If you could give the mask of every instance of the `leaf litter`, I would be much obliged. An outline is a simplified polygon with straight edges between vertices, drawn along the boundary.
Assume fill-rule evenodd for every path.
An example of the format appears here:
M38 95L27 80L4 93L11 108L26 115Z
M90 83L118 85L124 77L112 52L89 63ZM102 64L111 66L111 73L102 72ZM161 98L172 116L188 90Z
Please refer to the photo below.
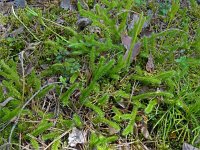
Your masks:
M126 60L130 51L131 41L132 43L132 38L130 36L126 35L122 35L121 37L121 41L123 45L126 49L125 55L124 56L124 60ZM136 60L136 58L140 52L141 48L141 43L140 42L136 42L133 49L132 50L131 62L134 60Z
M76 147L78 143L79 144L83 144L86 143L86 139L87 133L86 133L83 131L76 128L73 128L71 133L69 134L68 143L71 147ZM125 56L124 54L124 59L127 59L128 55L130 52L130 48L132 40L132 38L131 37L127 35L123 35L122 37L121 35L121 41L123 45L126 49ZM154 61L152 54L149 54L147 63L146 64L146 71L151 73L155 70ZM141 44L142 43L139 42L135 43L134 47L132 50L131 62L132 61L137 59L135 58L139 55L141 48ZM147 139L149 138L149 133L147 129L147 123L144 123L140 129L143 136ZM80 23L77 22L77 25L80 26L81 29L83 23L83 28L88 25L90 25L90 23L87 19L87 17L85 20L81 18L79 20ZM135 16L136 19L131 21L131 24L129 24L128 28L131 29L134 27L134 22L137 21L138 16ZM32 68L31 63L29 67L29 64L27 67L27 71L24 71L28 74L31 72ZM14 34L14 37L21 33L16 30L17 35ZM69 8L71 7L67 8L69 6L65 6L64 9L71 9ZM115 133L115 131L111 131L113 132L114 135ZM65 0L61 1L64 2L64 1ZM62 19L61 22L63 21ZM86 23L89 22L88 24ZM65 2L67 2L66 0Z
M80 130L75 127L71 130L73 131L69 134L68 141L69 146L74 147L78 146L76 145L79 144L85 144L87 141L87 132L85 131Z
M146 68L147 72L152 73L154 71L155 67L153 58L152 54L149 54L147 64L146 63Z

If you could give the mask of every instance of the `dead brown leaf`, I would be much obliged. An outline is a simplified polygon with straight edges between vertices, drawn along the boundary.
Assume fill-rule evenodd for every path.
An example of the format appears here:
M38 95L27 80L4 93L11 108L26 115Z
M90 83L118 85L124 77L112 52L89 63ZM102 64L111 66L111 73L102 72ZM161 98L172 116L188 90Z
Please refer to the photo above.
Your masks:
M20 34L23 33L24 29L24 27L23 26L19 27L18 29L16 29L10 33L9 33L4 36L8 37L15 37Z
M126 35L122 35L121 38L122 43L127 50L124 56L125 61L126 60L130 51L131 41L132 43L132 38L130 36ZM141 47L141 43L140 42L136 42L138 43L135 43L134 48L132 50L131 62L134 60L136 60L136 58L140 51Z
M114 129L113 127L109 127L109 131L110 135L115 135L113 134L119 133L119 130Z
M147 116L143 115L142 114L143 121L142 119L141 126L141 132L143 136L147 139L150 139L150 135L148 129L148 120Z
M177 137L177 136L176 132L171 132L169 136L171 140L172 139L176 139Z
M146 28L142 30L141 34L142 38L143 36L150 37L152 33L152 31L153 30L149 29Z
M147 128L147 125L145 123L141 128L141 132L143 136L147 139L149 139L149 132Z
M131 42L132 38L127 35L123 34L122 33L121 40L121 41L123 45L127 50L130 49Z
M29 75L31 73L33 69L33 67L32 63L29 63L25 68L25 76Z
M151 73L153 72L155 68L152 54L149 54L148 60L146 66L146 70Z

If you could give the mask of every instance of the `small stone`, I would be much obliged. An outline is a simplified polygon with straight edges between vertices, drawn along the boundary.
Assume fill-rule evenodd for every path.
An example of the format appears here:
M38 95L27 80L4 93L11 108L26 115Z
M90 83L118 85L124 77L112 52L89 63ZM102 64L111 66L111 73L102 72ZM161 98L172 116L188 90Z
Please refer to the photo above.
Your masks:
M71 2L69 1L71 0L62 0L60 6L62 8L66 10L70 9Z
M14 6L18 8L24 8L26 5L26 1L24 0L15 0L14 2Z
M87 26L92 24L92 21L90 19L86 18L81 18L77 21L77 25L80 30L82 30Z

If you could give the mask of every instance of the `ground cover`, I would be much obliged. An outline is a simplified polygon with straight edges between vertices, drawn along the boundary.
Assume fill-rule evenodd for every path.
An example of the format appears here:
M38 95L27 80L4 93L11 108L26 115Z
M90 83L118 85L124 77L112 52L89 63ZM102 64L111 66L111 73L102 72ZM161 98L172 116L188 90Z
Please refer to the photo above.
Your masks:
M0 116L0 149L23 149L96 149L100 150L111 149L162 149L181 149L184 143L188 143L200 149L200 77L199 73L200 63L200 17L198 1L193 0L187 1L150 1L110 0L92 1L88 0L78 2L62 3L60 8L58 1L28 1L28 5L24 8L15 8L6 3L0 10Z

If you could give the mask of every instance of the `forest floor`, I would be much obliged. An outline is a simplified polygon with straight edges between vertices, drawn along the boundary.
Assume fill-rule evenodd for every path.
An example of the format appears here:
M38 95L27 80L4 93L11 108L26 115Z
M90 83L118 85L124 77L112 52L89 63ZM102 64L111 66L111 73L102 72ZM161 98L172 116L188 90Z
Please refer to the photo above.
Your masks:
M9 2L0 1L0 138L0 149L43 150L73 149L96 150L172 150L200 149L200 23L200 6L196 0L169 1L121 0L93 0L70 1L72 2L46 1L29 1L25 7L21 8L19 3L12 6L13 1Z

